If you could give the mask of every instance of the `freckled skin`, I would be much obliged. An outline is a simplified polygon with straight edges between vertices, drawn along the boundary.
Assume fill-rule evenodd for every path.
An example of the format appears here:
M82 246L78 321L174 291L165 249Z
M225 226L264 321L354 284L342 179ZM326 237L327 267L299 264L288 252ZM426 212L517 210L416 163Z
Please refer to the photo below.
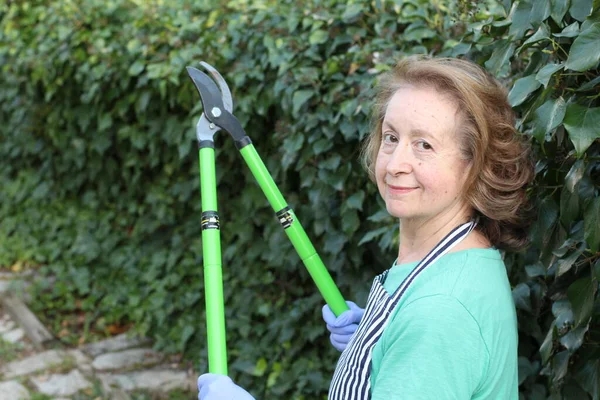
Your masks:
M392 215L401 219L403 224L413 222L421 224L444 215L451 215L463 209L465 205L462 194L465 179L468 174L470 163L462 159L458 139L455 134L456 126L459 121L457 106L446 97L441 95L433 89L408 86L399 89L390 100L383 122L382 133L382 142L377 156L375 172L379 192L385 201L388 212ZM407 188L408 192L398 191L398 187Z

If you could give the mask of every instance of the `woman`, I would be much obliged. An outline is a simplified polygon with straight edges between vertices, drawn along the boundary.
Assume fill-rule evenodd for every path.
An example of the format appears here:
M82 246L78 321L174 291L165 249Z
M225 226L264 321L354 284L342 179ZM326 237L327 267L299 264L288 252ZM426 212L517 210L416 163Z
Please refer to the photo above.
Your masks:
M534 175L528 148L514 128L514 116L503 87L478 66L466 61L444 58L412 57L403 60L380 80L375 109L375 126L365 145L364 159L390 214L399 219L400 244L398 255L391 269L374 279L365 310L349 302L351 310L336 318L326 306L322 312L334 346L343 351L334 374L329 393L329 400L366 399L518 399L517 362L517 322L510 286L499 250L518 250L527 243L528 210L525 189ZM226 377L207 374L198 379L201 400L228 398L247 399L253 398Z

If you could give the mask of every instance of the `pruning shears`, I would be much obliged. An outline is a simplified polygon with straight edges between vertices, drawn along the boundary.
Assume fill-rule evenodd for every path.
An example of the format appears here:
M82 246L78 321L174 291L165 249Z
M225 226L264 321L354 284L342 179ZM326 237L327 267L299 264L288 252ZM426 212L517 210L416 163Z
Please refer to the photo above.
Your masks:
M334 313L338 315L349 309L344 299L292 209L286 202L251 141L238 120L232 113L233 105L231 93L224 79L215 68L204 62L199 63L210 75L194 67L186 68L200 95L203 111L196 128L198 140L202 211L201 222L203 249L209 368L209 372L227 375L226 339L220 237L220 221L218 213L215 169L214 134L222 129L233 137L235 144L276 214L278 219L321 294Z

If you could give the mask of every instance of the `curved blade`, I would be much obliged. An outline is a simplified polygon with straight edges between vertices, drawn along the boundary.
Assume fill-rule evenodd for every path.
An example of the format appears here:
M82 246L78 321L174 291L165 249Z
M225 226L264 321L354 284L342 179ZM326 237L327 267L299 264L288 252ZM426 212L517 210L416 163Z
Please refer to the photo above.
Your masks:
M209 121L213 122L210 114L212 109L216 107L224 109L222 97L220 92L214 81L201 71L193 67L186 67L188 73L195 85L200 95L204 110L204 113Z
M219 86L220 90L222 94L222 98L225 109L231 113L233 106L232 96L229 88L224 79L218 71L213 67L209 64L201 60L200 65L202 66L209 72L214 80Z

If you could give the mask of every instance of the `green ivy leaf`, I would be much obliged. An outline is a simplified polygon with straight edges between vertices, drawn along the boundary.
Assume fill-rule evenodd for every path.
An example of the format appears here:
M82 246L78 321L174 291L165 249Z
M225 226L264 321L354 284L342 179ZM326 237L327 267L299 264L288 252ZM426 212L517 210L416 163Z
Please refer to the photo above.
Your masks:
M571 5L569 9L569 14L575 19L579 21L583 21L591 14L593 7L593 0L571 0Z
M591 277L586 277L578 280L571 284L567 290L567 295L572 307L575 327L579 327L583 324L587 324L592 314L594 302L595 286L594 282Z
M530 37L525 41L519 50L519 53L523 49L529 47L528 45L530 45L544 40L548 40L549 38L550 32L546 24L541 24L537 31Z
M518 79L509 93L508 98L509 102L511 106L515 107L519 105L525 101L529 95L540 87L541 83L537 81L535 76L531 75Z
M573 43L570 49L568 58L565 67L572 70L579 71L586 71L597 67L600 60L600 23L594 23L588 28L580 33Z
M558 266L556 276L560 276L569 271L575 262L583 252L584 249L582 245L578 249L571 253L568 257L559 259L557 263Z
M600 361L595 359L593 360L586 361L584 365L578 369L575 373L575 377L577 380L586 391L591 394L593 398L597 398L600 394Z
M313 96L314 92L313 90L299 90L295 92L292 99L293 107L293 114L297 114L302 106L303 105Z
M485 61L485 66L489 72L494 75L498 76L499 74L509 62L514 53L515 49L513 42L505 39L501 39L495 47L495 48L489 60Z
M549 360L552 354L553 348L553 341L555 330L555 326L553 322L547 333L545 338L540 347L540 353L542 364L546 364Z
M330 254L339 254L347 240L341 233L336 235L331 235L327 236L323 250Z
M576 186L580 181L584 174L585 170L585 166L583 160L577 160L573 165L567 174L565 178L565 188L572 192L572 193L576 192Z
M361 239L358 244L359 246L365 243L367 243L379 237L380 237L389 231L391 229L388 227L383 227L367 232Z
M137 76L144 70L145 66L145 65L142 61L138 60L137 60L129 67L128 72L129 76Z
M365 6L361 3L355 3L349 5L345 8L344 12L341 17L344 22L353 22L362 12Z
M260 358L257 362L254 369L253 374L255 376L263 376L267 369L268 365L268 364L265 358Z
M557 24L561 24L566 13L569 7L569 0L551 0L551 17Z
M342 229L344 233L348 236L350 236L355 233L358 229L360 225L360 220L358 214L356 210L348 210L342 214Z
M99 154L103 154L113 143L111 137L106 133L97 133L92 140L91 144L93 149L97 151Z
M568 105L563 122L566 129L578 155L578 158L582 156L595 139L600 138L600 130L597 129L600 124L600 107L593 108L589 108L573 103Z
M346 201L347 206L351 209L362 210L363 203L365 198L365 193L363 190L359 190L359 191L350 196Z
M550 0L534 0L530 15L530 22L534 27L544 21L550 16L551 12L551 7Z
M323 153L333 147L333 141L332 141L328 139L324 138L316 141L313 145L314 154L318 155L319 154Z
M284 169L286 169L297 159L299 150L301 149L305 139L305 137L301 135L295 135L287 138L283 141L284 153L281 163Z
M581 347L585 334L588 330L588 325L579 327L570 331L560 339L560 343L568 350L572 353Z
M557 221L559 212L558 207L555 202L551 197L546 197L540 203L538 209L538 216L532 228L532 235L534 238L536 243L540 248L544 248L547 246L551 239L555 229L555 225Z
M599 76L594 79L584 84L575 91L579 92L590 91L600 84L600 76Z
M569 360L570 356L568 351L564 350L554 355L552 363L553 371L554 372L553 377L553 382L558 382L562 380L565 376L568 370Z
M546 88L552 75L563 68L565 64L555 64L551 63L543 67L536 75L536 80L543 84L544 88Z
M553 36L558 37L575 37L579 35L580 31L578 22L574 22L566 27L559 33L554 33Z
M524 0L519 2L513 14L512 21L509 31L509 33L513 38L515 40L521 39L527 30L531 28L530 17L532 10L532 4L528 1Z
M531 313L532 311L530 295L530 289L528 285L524 283L519 283L512 291L513 300L517 309L521 309Z
M145 112L150 101L151 96L151 92L147 90L145 90L140 93L135 105L137 113L141 114Z
M185 326L184 326L182 331L180 335L179 350L182 351L185 349L187 343L194 333L195 332L195 328L193 326L187 325Z
M435 37L436 32L434 31L422 21L418 21L409 25L403 33L403 39L409 41L415 41L421 43L423 39Z
M594 265L593 268L593 272L594 278L598 281L600 281L600 259L598 259Z
M574 316L571 304L565 299L563 300L559 300L554 302L552 306L552 312L555 318L555 323L557 328L562 328L569 325L573 324Z
M566 104L563 98L559 97L558 99L552 99L547 101L541 106L535 110L532 123L533 127L532 134L539 143L544 143L548 134L551 132L562 123L566 110Z
M525 357L518 357L518 384L521 385L528 377L536 375L538 369L530 360Z
M104 114L99 118L98 125L98 131L104 131L111 127L113 123L112 115L108 114Z
M546 276L546 270L543 265L539 262L535 263L537 264L530 265L526 265L525 268L528 277L532 278L540 276Z
M584 226L584 237L588 245L593 252L598 252L600 248L600 197L597 197L591 202L587 208L585 213Z
M324 43L328 40L329 36L328 32L324 30L317 30L313 32L312 32L309 38L309 43L312 45L316 45Z
M472 47L472 43L463 43L461 42L451 47L451 56L453 57L457 57L466 54L470 51Z
M560 218L563 225L567 228L573 223L579 214L579 197L578 192L571 192L564 186L561 192L560 203ZM560 276L560 270L559 273Z

